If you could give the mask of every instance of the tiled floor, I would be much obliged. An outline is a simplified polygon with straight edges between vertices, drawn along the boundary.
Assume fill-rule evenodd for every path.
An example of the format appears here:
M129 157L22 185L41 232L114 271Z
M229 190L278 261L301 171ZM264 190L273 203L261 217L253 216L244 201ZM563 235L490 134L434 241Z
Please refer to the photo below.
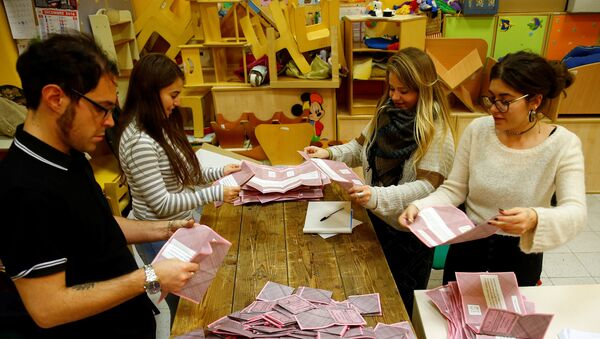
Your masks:
M564 245L558 248L544 253L542 280L542 285L565 285L588 284L600 283L600 194L589 194L587 197L588 219L587 226L583 228L579 235ZM432 270L428 288L433 288L441 285L443 271L439 270Z

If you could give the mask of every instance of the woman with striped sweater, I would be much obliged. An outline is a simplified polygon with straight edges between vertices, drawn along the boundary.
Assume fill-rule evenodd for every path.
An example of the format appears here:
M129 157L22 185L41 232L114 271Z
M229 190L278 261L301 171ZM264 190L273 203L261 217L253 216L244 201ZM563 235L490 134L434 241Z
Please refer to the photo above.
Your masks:
M132 71L123 112L124 121L119 139L119 162L130 189L132 198L132 210L130 217L139 220L172 220L176 222L180 220L199 219L199 211L202 205L216 201L232 202L238 197L240 188L236 186L209 185L212 181L239 170L239 166L231 164L218 168L201 168L198 160L184 133L182 116L178 109L179 103L179 96L183 88L184 74L174 62L162 54L150 53L141 58ZM157 242L135 245L144 263L151 262L165 242ZM172 318L176 309L172 309Z

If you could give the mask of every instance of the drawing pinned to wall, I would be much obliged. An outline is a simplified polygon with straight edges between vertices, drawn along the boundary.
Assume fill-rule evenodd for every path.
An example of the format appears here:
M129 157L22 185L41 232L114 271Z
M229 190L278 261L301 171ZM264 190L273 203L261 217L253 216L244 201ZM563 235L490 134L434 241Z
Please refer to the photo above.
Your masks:
M528 25L529 29L532 31L534 31L541 27L542 27L542 20L536 17L534 17Z
M501 19L500 22L500 31L503 32L507 32L512 26L510 22L510 20L505 19Z
M315 92L310 93L306 92L300 96L302 103L293 105L291 109L292 114L297 117L307 116L310 124L314 126L314 134L310 142L316 142L320 141L324 126L320 120L324 117L325 113L323 106L323 97L319 93Z

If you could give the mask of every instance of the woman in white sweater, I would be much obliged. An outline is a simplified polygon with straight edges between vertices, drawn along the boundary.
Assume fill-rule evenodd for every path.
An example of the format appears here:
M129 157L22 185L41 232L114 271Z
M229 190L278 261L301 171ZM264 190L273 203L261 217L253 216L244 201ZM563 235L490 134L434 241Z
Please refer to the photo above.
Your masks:
M138 220L178 220L199 219L199 213L194 213L204 204L216 201L231 202L237 198L240 188L217 185L207 186L214 180L239 170L239 165L229 165L219 168L201 168L198 160L184 133L182 117L178 109L179 97L183 87L184 74L175 63L163 54L151 53L142 57L135 66L132 72L123 112L124 120L119 138L119 163L128 183L132 198L132 211L130 216ZM152 261L165 242L160 242L137 244L136 249L146 265ZM172 320L177 306L174 301L167 299L172 312L171 316Z
M467 215L477 224L487 220L501 230L491 237L450 246L444 272L444 282L455 280L455 272L514 271L520 286L533 286L539 281L542 268L542 252L559 246L575 236L586 223L586 207L584 177L584 161L579 138L563 127L543 122L539 118L539 110L546 107L547 99L556 97L574 81L565 66L559 62L548 61L533 53L519 52L508 55L492 68L489 94L480 100L491 116L474 120L465 130L461 138L452 170L447 180L433 193L426 198L414 202L400 215L399 222L406 227L412 222L422 208L434 205L459 205L465 203ZM552 195L556 194L556 206L551 205Z
M326 158L344 162L351 167L362 166L367 184L350 188L348 192L353 201L368 209L370 217L407 310L412 311L414 289L426 289L433 259L433 251L422 243L412 234L398 224L398 215L410 202L424 197L441 184L450 171L454 155L453 137L449 121L449 109L442 84L438 81L434 65L427 54L417 48L406 48L389 58L387 66L387 89L381 99L374 117L358 138L345 144L324 149L312 146L305 149L311 157Z

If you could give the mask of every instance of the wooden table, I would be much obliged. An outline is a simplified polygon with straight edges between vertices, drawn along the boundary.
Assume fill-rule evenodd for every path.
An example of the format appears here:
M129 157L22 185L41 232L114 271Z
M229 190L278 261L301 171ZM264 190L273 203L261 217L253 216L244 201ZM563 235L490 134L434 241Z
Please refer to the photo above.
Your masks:
M366 211L361 206L354 206L354 218L363 221L351 234L339 234L326 240L317 235L303 234L302 230L308 203L295 201L264 204L254 204L235 207L227 203L216 210L212 205L204 207L201 222L209 226L232 243L223 264L201 303L197 305L181 298L171 335L180 335L207 325L222 317L247 306L253 301L268 280L294 287L306 286L333 291L333 300L344 301L348 296L378 292L381 300L383 316L365 317L369 327L381 322L388 324L409 320L408 316ZM329 185L325 189L326 200L340 200L343 193Z

